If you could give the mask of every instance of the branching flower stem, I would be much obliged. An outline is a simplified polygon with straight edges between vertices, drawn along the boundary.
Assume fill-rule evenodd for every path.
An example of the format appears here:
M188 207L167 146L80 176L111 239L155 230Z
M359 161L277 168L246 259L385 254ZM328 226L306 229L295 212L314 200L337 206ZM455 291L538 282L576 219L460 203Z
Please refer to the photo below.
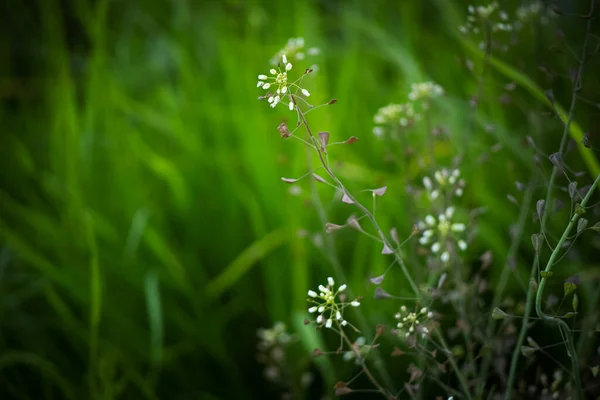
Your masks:
M529 284L521 330L514 350L505 395L506 400L511 399L521 347L525 338L535 290L537 286L536 305L536 312L541 318L557 323L562 332L567 323L557 318L545 315L551 319L544 318L541 308L541 300L546 278L542 277L539 286ZM561 154L565 147L578 96L576 96L581 86L581 77L586 58L589 37L591 29L592 19L590 18L587 23L586 34L583 45L582 55L576 77L573 83L572 98L569 113L564 121L564 129L559 148ZM545 233L547 219L551 208L552 193L559 168L555 165L552 170L548 185L545 204L540 223L540 233ZM565 333L567 344L573 365L573 373L578 393L581 397L581 382L578 369L577 355L572 336L568 330L568 325ZM546 268L552 268L552 264L556 258L556 254L560 251L561 245L572 228L571 222L559 243L553 250L552 263L548 263ZM533 279L539 263L539 252L536 252L531 273ZM598 177L588 192L585 198L589 199L598 181ZM579 219L579 215L575 212L571 221ZM591 0L591 13L593 13L595 0ZM582 208L588 202L584 199L581 204Z
M572 371L579 393L581 393L581 382L579 374L579 367L577 351L574 345L573 336L569 331L569 327L565 321L560 318L543 312L542 307L543 292L545 288L547 280L547 275L552 269L563 245L572 230L577 224L578 219L581 217L582 213L576 211L571 218L567 226L549 259L544 270L547 273L541 278L536 296L535 305L536 312L539 317L547 321L552 322L558 325L565 335L567 347L572 363ZM594 182L585 196L581 203L582 210L584 208L592 196L600 180L600 174Z
M355 354L358 360L362 360L360 364L362 370L371 382L375 387L383 396L389 400L396 399L393 395L381 385L377 379L369 369L365 359L363 359L359 351L354 347L352 342L345 333L346 332L342 329L339 330L341 336L344 341Z
M418 287L412 278L402 257L399 249L394 249L386 236L380 227L373 214L363 205L349 192L331 169L326 161L321 149L321 145L312 132L304 114L298 106L295 95L290 95L303 125L304 125L313 143L318 155L321 164L331 178L348 199L366 215L372 223L374 228L384 245L386 247L392 250L395 258L402 270L412 289L418 298L420 298L421 294Z
M442 334L439 329L435 331L437 337L440 341L442 348L443 352L447 358L455 373L464 392L466 400L472 400L467 382L458 365Z

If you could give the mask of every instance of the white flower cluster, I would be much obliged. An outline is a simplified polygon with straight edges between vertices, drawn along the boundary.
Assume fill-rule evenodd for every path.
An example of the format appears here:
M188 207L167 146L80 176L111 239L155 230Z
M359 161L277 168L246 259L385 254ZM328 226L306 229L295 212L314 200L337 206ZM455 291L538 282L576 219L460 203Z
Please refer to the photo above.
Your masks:
M413 83L411 86L411 91L408 96L409 100L414 102L418 101L422 101L422 107L426 110L429 106L429 100L443 95L444 91L442 87L434 82L423 82L421 83Z
M424 221L420 221L417 226L422 231L422 235L418 242L422 245L430 245L431 251L435 254L440 254L440 260L445 264L450 261L450 252L454 245L457 245L460 250L464 251L467 247L467 243L462 238L461 234L465 231L466 227L464 223L457 223L452 221L455 211L454 207L448 207L444 213L438 215L437 218L431 215L427 215Z
M302 60L307 56L315 56L319 54L320 50L315 47L311 47L305 50L305 42L303 37L299 37L297 38L290 38L287 42L283 49L276 53L276 54L270 61L271 65L277 65L277 64L283 55L287 55L289 59Z
M419 335L423 339L427 338L430 332L429 328L425 324L433 319L434 316L433 312L424 307L417 312L408 312L407 306L401 306L400 312L396 313L394 317L398 322L396 326L397 335L403 338L408 338L413 335Z
M343 317L343 310L349 306L356 307L360 306L360 302L356 300L349 302L345 302L343 293L347 287L345 284L339 286L337 290L334 290L335 281L332 277L328 277L328 286L318 285L319 294L312 290L308 290L308 302L315 304L308 309L308 313L319 313L316 322L319 326L324 326L331 329L334 323L340 328L350 324Z
M517 28L521 28L526 22L532 21L539 20L542 25L546 25L550 23L550 20L557 15L553 13L547 8L539 1L536 1L521 5L516 12L517 21L515 24Z
M258 344L259 350L265 350L272 347L279 345L285 345L291 342L292 338L287 332L287 326L282 322L277 322L271 329L267 329L261 328L257 330L257 335L260 340Z
M374 122L379 125L407 127L420 119L420 115L416 113L412 104L410 102L405 104L390 104L379 109L377 113L374 117ZM385 132L384 128L380 126L373 127L373 134L379 137L383 135Z
M434 200L441 196L440 195L449 197L453 196L462 197L465 184L465 180L460 178L460 170L454 169L452 172L445 168L444 168L435 172L433 180L427 176L423 178L423 184L428 193L429 199Z
M504 31L509 32L513 30L514 28L513 24L508 23L509 17L505 11L499 10L498 4L497 2L493 2L486 6L476 6L470 5L468 8L467 22L463 25L459 27L459 31L464 34L472 33L476 35L480 33L480 29L478 24L482 22L489 23L492 32Z
M292 90L298 90L306 97L310 96L310 94L306 89L302 88L296 83L300 80L293 82L289 82L287 73L292 69L293 65L288 60L285 54L281 56L281 63L277 64L277 69L273 68L269 71L272 76L268 76L264 74L258 75L257 87L267 90L276 87L275 94L268 92L265 97L267 98L270 105L273 109L278 104L282 102L286 102L290 111L294 110L295 106L294 102L292 99Z
M414 125L414 123L421 120L421 115L415 109L419 107L425 110L429 108L429 101L444 94L443 88L439 85L433 82L424 82L420 83L415 83L411 85L411 90L408 96L409 102L402 104L390 104L379 109L374 118L375 126L372 131L375 136L382 137L386 132L398 127L405 128Z
M286 356L286 348L294 339L292 335L288 334L286 325L282 322L276 322L272 328L268 329L261 328L256 331L260 342L257 345L258 352L257 359L260 363L264 364L265 368L263 372L266 379L275 382L279 382L283 374L283 366Z

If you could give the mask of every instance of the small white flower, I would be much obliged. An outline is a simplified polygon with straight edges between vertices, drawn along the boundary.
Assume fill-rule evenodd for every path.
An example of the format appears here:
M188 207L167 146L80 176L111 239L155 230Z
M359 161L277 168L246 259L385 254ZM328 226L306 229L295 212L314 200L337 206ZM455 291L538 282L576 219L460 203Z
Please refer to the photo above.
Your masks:
M461 232L465 231L466 227L464 223L453 223L451 226L451 230L457 232Z
M316 320L317 323L320 324L323 322L324 317L321 315L319 315Z
M290 111L292 111L294 109L294 105L293 101L291 101L289 102L289 106L288 106Z
M313 313L317 311L318 307L314 306L312 308L311 306L308 310L309 313Z
M350 306L356 307L360 306L360 302L356 301L352 301L350 304L352 305Z
M449 261L450 257L450 255L448 251L444 251L441 255L440 257L441 261L445 263Z
M328 284L331 286L333 286L335 283L333 278L332 277L328 277L327 280L328 280Z
M326 328L331 328L332 326L332 321L331 319L327 319L326 326L325 324Z
M342 316L340 312L338 310L336 313L336 318L337 320L341 320L342 318Z
M463 240L459 240L458 243L459 248L463 251L466 250L467 247L467 243Z
M288 71L290 71L292 69L292 65L291 63L287 63L285 66L285 70Z
M320 313L324 312L325 308L324 306L320 306L319 308L318 306L318 312Z
M264 83L266 84L262 85L262 88L266 90L267 89L270 87L270 83ZM269 99L272 99L272 97L269 97Z
M427 215L425 218L425 222L429 225L431 226L435 225L436 221L434 217L431 215Z
M257 84L257 88L262 86L266 83L262 81L258 81Z
M338 290L339 292L343 292L347 287L347 286L348 285L344 284L340 286Z
M341 320L341 325L344 326L345 326L349 323L345 320L343 320L342 322Z
M436 242L432 245L431 250L434 254L435 253L439 252L441 246L439 242Z
M283 64L287 64L288 62L287 63L287 58L285 54L282 55L282 60Z
M309 97L310 95L310 94L306 89L302 89L301 91L304 96Z
M259 76L258 74L258 79L261 80L266 80L268 78L267 75L261 74Z
M271 68L269 72L273 75L277 75L278 73L275 69Z
M374 127L372 131L372 132L375 136L380 137L384 134L384 132L383 128L379 127Z
M426 189L430 191L431 191L432 187L432 183L430 178L428 177L424 177L423 180L423 184Z
M315 298L318 296L316 292L312 290L309 290L308 293L309 296Z
M425 307L421 309L420 312L420 313L425 314L423 313L427 313L427 307L426 309Z
M432 318L434 314L432 314L434 313L430 311L427 313L427 317L430 318Z

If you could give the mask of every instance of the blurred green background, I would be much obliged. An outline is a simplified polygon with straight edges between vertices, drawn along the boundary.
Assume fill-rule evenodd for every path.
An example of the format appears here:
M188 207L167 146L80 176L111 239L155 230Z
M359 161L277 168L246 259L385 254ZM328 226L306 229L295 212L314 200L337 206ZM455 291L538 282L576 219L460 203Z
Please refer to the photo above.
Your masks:
M463 1L232 1L5 0L0 7L3 33L0 37L0 121L0 398L111 399L168 399L269 398L279 391L265 380L256 358L256 330L282 320L301 338L291 357L298 376L310 370L316 376L305 397L316 398L350 370L346 367L308 361L311 349L323 345L313 330L304 327L307 291L332 276L366 298L357 323L368 333L400 304L375 305L367 278L380 274L388 263L372 240L344 230L333 239L323 237L324 221L342 223L353 210L341 203L327 187L316 189L304 180L295 193L279 178L300 176L307 170L306 153L300 144L281 139L276 129L281 121L296 122L284 106L273 110L257 100L256 76L269 70L268 60L292 37L304 37L307 46L319 47L318 72L304 82L315 105L337 98L339 103L310 114L315 130L330 130L334 142L356 135L361 141L329 152L341 177L354 191L388 185L388 193L378 204L378 215L386 230L395 225L403 238L426 209L407 194L405 185L419 185L423 174L415 157L404 163L403 144L377 140L371 133L375 111L390 102L404 102L411 83L434 80L448 92L433 123L450 129L450 139L437 148L438 163L448 165L459 154L468 184L463 208L484 208L469 256L477 266L479 255L490 249L494 255L490 287L501 270L510 244L509 225L516 220L520 209L505 198L516 191L513 181L527 182L535 165L523 142L526 135L534 136L554 152L562 126L541 113L548 107L543 92L553 84L558 103L570 89L566 79L552 81L538 67L543 57L560 66L569 64L564 54L549 56L548 45L555 38L529 26L516 48L502 55L486 70L485 96L474 117L468 99L476 93L483 59L475 40L462 38L457 30L467 14ZM398 270L385 289L398 294L411 293ZM573 134L580 137L593 120L584 105ZM593 155L586 160L573 150L572 167L594 171ZM529 251L524 251L515 268L527 280ZM574 22L566 29L575 44L582 33ZM415 254L409 261L418 276L423 263ZM423 141L427 131L416 131L410 140ZM574 260L567 267L578 271L583 261ZM390 368L404 377L407 366ZM509 93L505 85L517 81L517 88ZM521 2L506 2L512 12ZM297 63L294 72L311 66Z

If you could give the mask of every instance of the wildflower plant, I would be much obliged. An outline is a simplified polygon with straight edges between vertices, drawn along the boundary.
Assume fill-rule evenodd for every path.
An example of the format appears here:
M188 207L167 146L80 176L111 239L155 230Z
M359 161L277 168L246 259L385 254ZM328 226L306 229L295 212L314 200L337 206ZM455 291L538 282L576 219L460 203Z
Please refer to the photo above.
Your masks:
M398 313L393 316L397 321L395 333L401 338L405 340L411 338L411 337L419 339L426 339L430 337L432 323L434 319L434 313L425 307L415 312L409 312L406 306L402 305Z
M373 129L373 134L378 137L384 136L386 132L394 131L399 128L406 128L413 125L421 118L420 114L415 113L414 107L412 103L406 103L404 104L390 104L379 109L377 113L374 117L374 121L376 125Z
M460 197L463 195L465 184L465 180L460 177L461 174L459 169L455 169L451 171L445 168L443 168L434 172L433 179L428 176L423 177L423 185L427 192L427 194L430 200L435 200L439 198L446 199L450 198L453 196Z
M448 207L445 211L436 217L432 215L427 215L424 220L418 223L418 227L421 231L420 244L430 246L431 252L439 256L442 263L447 265L451 258L451 254L455 253L457 247L461 251L467 250L467 243L462 237L466 229L466 225L461 222L454 222L453 219L455 211L455 207Z
M285 54L281 56L281 61L276 68L272 68L268 71L270 75L262 74L258 75L257 87L266 90L272 89L276 93L267 92L267 94L260 99L266 98L272 108L276 107L278 103L285 103L290 111L294 110L295 104L293 94L297 96L299 91L305 97L311 96L308 90L304 89L300 85L305 75L312 71L307 70L304 75L292 82L288 81L288 72L292 70L293 66L288 60Z
M303 37L298 37L296 38L290 38L282 49L278 51L275 55L270 61L270 65L276 66L284 55L291 60L298 61L302 61L309 57L314 57L320 54L320 50L316 47L305 48L305 41Z
M575 239L589 228L585 215L600 177L584 191L579 191L562 159L572 114L557 113L562 117L565 128L559 151L551 160L553 165L545 200L537 203L536 211L541 231L532 237L535 252L522 320L518 322L510 321L510 315L499 307L505 299L506 284L515 268L509 264L517 255L528 214L526 204L516 231L511 233L511 250L493 296L489 292L487 270L494 261L490 250L480 256L480 270L472 270L473 261L465 258L478 248L474 218L470 216L464 168L456 162L464 156L459 149L439 142L430 121L439 112L436 102L444 101L445 89L435 81L415 82L404 97L381 107L373 117L373 134L383 140L419 127L426 139L412 142L418 154L429 153L429 159L424 160L408 155L401 162L424 167L426 174L405 169L399 180L422 180L423 190L417 189L414 203L402 210L414 224L407 237L402 238L394 226L388 233L382 228L375 213L377 198L389 194L388 186L361 191L370 192L372 205L362 202L362 193L353 193L338 175L338 165L330 162L332 145L351 145L359 140L354 136L334 139L338 134L314 130L306 116L315 110L335 104L335 99L320 105L310 104L304 80L312 72L310 68L292 78L293 71L303 71L292 66L290 54L295 54L294 63L303 61L303 43L293 39L277 56L277 66L259 77L258 87L268 92L259 99L266 99L273 109L281 102L296 116L295 124L282 121L277 128L283 139L293 138L301 142L319 161L316 169L309 159L306 172L298 178L281 178L284 183L297 186L305 177L334 190L333 197L355 209L344 222L330 222L316 192L314 198L325 233L318 231L313 242L327 257L336 269L339 265L330 236L343 229L351 229L372 239L379 247L381 255L391 257L391 262L383 273L370 278L376 300L397 301L397 313L384 315L373 335L365 323L349 323L348 308L354 308L353 314L364 317L365 310L346 284L337 286L333 277L327 278L327 284L308 291L308 324L315 326L324 334L340 336L337 351L313 350L313 356L342 355L345 360L354 360L360 372L385 399L397 399L398 393L393 382L382 366L380 348L386 339L393 348L392 356L405 356L407 347L416 361L409 364L409 378L401 384L410 396L425 398L428 378L435 382L452 381L453 388L443 385L445 398L486 398L490 381L506 382L507 400L514 389L520 355L543 352L543 346L524 345L524 339L531 324L534 304L538 320L555 325L564 339L572 365L573 383L559 375L552 393L583 392L577 373L578 363L572 329L565 320L578 314L579 298L575 296L576 285L565 287L565 294L557 309L544 309L543 294L554 267L564 255L565 243ZM494 2L486 6L468 6L467 23L459 29L465 34L486 35L484 65L488 60L492 33L513 32L516 26L507 12ZM569 192L573 205L568 225L557 242L547 230L554 187L561 172L569 181ZM490 371L496 349L515 343L513 356L502 361L510 365L508 375ZM411 292L409 296L393 293L397 288L388 285L385 277L398 267ZM334 389L338 396L354 392L355 378L337 383ZM560 317L557 313L566 299L570 299L572 311ZM551 250L545 267L541 255L545 245ZM573 96L580 88L582 56ZM484 95L482 72L477 97ZM421 265L423 250L429 254L427 265ZM473 107L467 118L473 121L477 108ZM467 123L469 132L479 128L473 123ZM436 152L436 146L443 147L444 152ZM532 183L528 198L536 187ZM505 325L497 326L497 321L506 321Z
M344 317L344 310L348 307L359 307L360 303L359 299L348 302L345 301L345 291L347 287L345 284L340 285L336 290L335 286L335 282L333 278L329 276L327 286L319 285L318 292L311 290L308 291L308 302L313 305L308 310L309 314L317 313L318 315L315 321L318 326L328 328L335 328L340 330L347 326L352 327L355 331L359 331L356 327L348 322Z

